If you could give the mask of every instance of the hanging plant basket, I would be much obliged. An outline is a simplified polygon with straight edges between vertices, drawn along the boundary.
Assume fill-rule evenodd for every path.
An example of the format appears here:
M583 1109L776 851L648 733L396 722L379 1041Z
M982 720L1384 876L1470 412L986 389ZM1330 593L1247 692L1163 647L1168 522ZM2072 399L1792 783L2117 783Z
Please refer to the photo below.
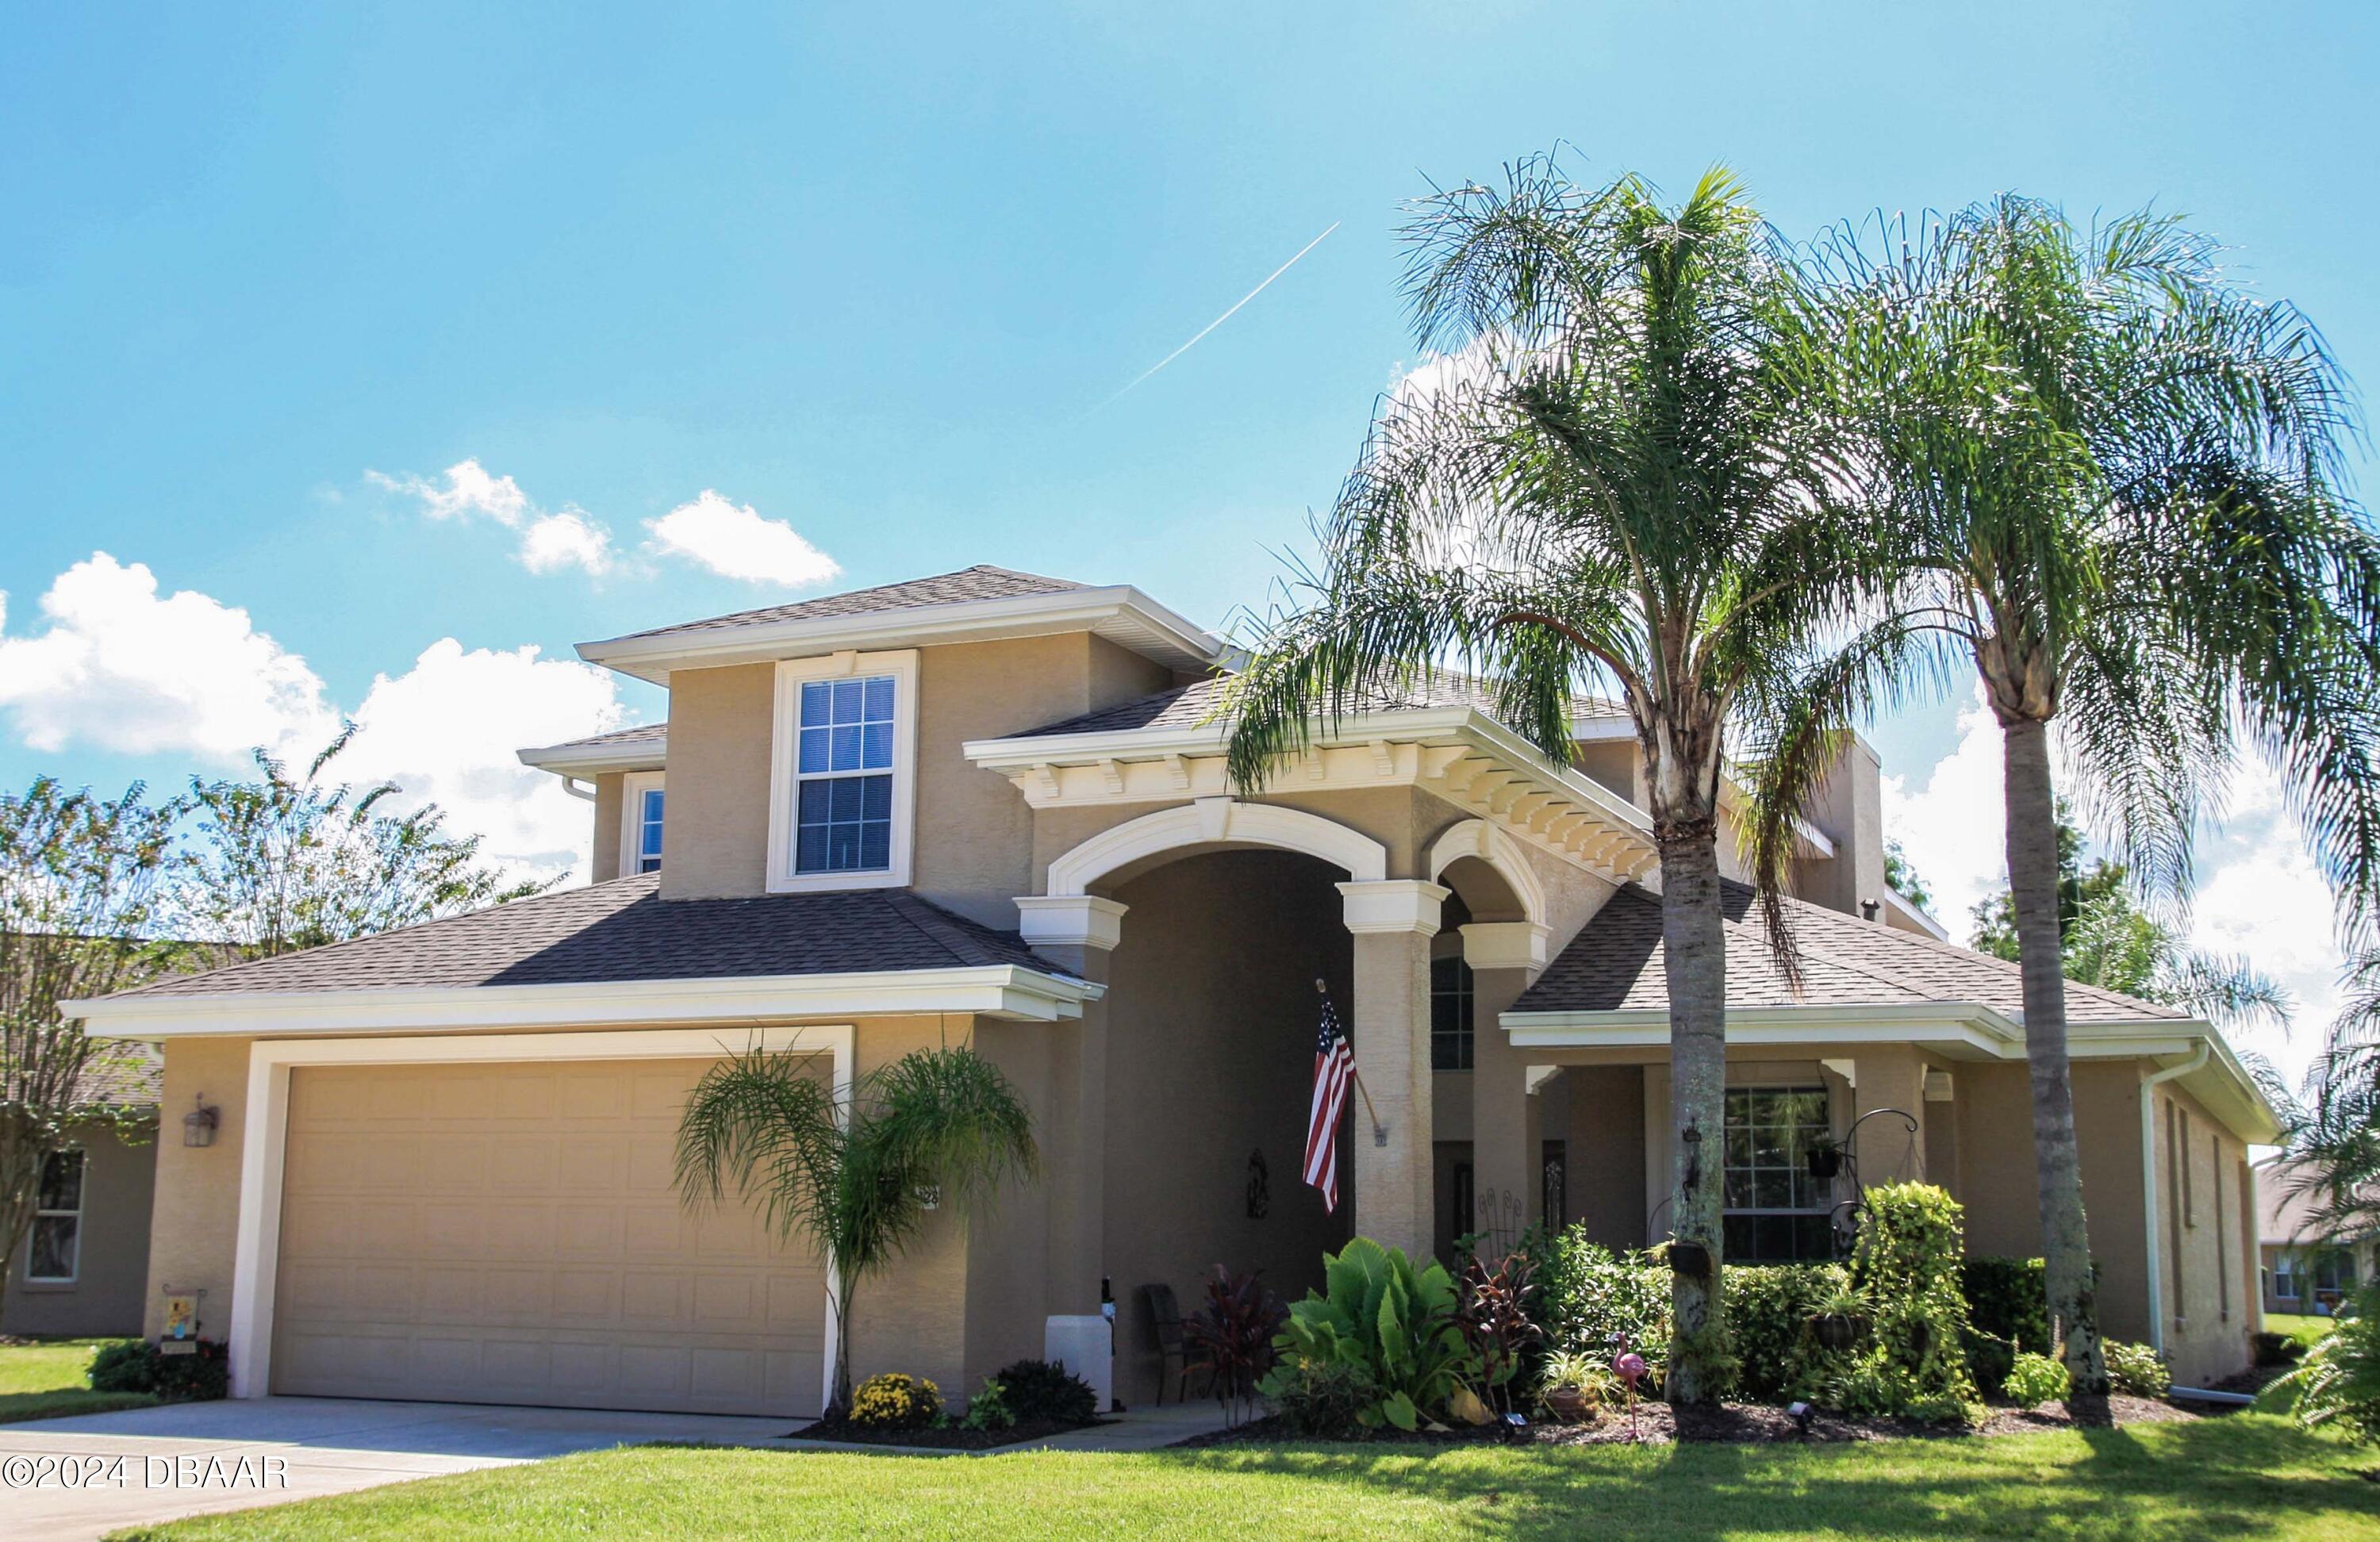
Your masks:
M1844 1154L1840 1146L1831 1143L1810 1146L1805 1155L1809 1172L1813 1178L1822 1181L1833 1180L1840 1173Z
M1810 1320L1814 1335L1823 1349L1839 1352L1850 1350L1853 1347L1865 1325L1861 1319L1852 1315L1840 1313L1821 1314Z
M1710 1251L1702 1244L1685 1241L1673 1241L1668 1246L1668 1259L1673 1274L1692 1279L1706 1279L1711 1273Z

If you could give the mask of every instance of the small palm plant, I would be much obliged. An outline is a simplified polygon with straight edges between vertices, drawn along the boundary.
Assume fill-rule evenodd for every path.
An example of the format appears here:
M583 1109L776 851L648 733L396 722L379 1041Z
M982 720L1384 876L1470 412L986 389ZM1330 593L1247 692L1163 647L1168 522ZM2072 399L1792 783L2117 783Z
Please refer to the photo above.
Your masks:
M2380 1440L2380 1288L2366 1288L2353 1315L2345 1317L2307 1354L2299 1366L2269 1385L2259 1396L2259 1406L2289 1415L2308 1429L2330 1423L2363 1441Z
M965 1046L917 1050L856 1079L847 1100L837 1101L818 1053L756 1047L717 1062L698 1081L682 1114L676 1151L675 1184L689 1209L719 1204L731 1180L740 1196L759 1200L767 1224L782 1237L805 1236L832 1272L829 1297L838 1329L834 1387L827 1416L839 1417L851 1406L851 1313L857 1281L888 1269L922 1228L929 1208L945 1203L962 1216L990 1197L1003 1180L1035 1174L1039 1164L1028 1111L1009 1081L989 1061Z

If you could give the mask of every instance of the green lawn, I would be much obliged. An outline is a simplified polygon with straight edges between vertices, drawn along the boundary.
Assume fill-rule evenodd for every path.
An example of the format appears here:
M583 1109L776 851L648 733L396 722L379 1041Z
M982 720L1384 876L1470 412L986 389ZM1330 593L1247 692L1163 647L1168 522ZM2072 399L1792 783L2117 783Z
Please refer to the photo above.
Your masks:
M2322 1316L2267 1313L2264 1318L2264 1330L2288 1335L2309 1349L2336 1327L2336 1318Z
M183 1538L855 1536L1066 1538L1267 1536L1792 1537L1825 1534L1930 1537L1996 1536L2380 1538L2380 1486L2359 1475L2380 1456L2258 1415L2114 1430L1815 1449L1720 1447L1418 1450L1398 1446L1245 1448L1123 1456L1036 1452L959 1459L640 1447L407 1484L368 1492L190 1521L140 1536Z
M97 1393L88 1389L86 1374L94 1351L108 1340L55 1340L0 1347L0 1424L149 1405L157 1400L143 1393Z

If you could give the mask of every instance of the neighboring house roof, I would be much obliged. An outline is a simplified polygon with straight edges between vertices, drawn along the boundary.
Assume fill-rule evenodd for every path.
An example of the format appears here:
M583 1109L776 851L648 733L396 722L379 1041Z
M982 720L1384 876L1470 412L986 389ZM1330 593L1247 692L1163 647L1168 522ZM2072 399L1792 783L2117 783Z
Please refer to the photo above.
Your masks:
M162 1095L163 1053L157 1045L137 1040L110 1040L94 1043L91 1057L79 1078L73 1101L76 1107L112 1106L121 1108L154 1107Z
M629 637L657 637L775 622L822 619L940 605L1083 590L1092 586L982 564L954 572L631 633Z
M1218 676L1109 706L1013 735L1021 739L1158 728L1188 728L1206 721L1214 710L1226 679ZM1494 716L1493 697L1477 679L1450 673L1436 674L1410 689L1371 691L1347 703L1343 710L1349 714L1448 707L1467 707ZM1572 719L1624 717L1624 710L1616 703L1583 697L1572 701Z
M149 984L109 999L118 1001L233 993L360 991L384 989L573 984L1014 966L1055 976L1067 973L1009 934L966 919L903 890L880 889L738 898L660 900L655 873L539 896L357 940Z
M1778 967L1750 887L1722 882L1729 1008L1969 1002L2014 1017L2022 1014L2022 976L2017 965L1987 954L1796 900L1785 901L1802 953L1803 990L1797 994ZM1633 884L1616 893L1510 1009L1511 1014L1668 1010L1660 899ZM2070 1020L2127 1022L2157 1018L2188 1020L2181 1010L2070 981L2065 994Z
M2255 1165L2259 1212L2259 1241L2264 1244L2283 1245L2318 1240L2325 1231L2316 1221L2316 1212L2325 1201L2319 1193L2301 1189L2301 1171L2285 1158L2273 1158Z

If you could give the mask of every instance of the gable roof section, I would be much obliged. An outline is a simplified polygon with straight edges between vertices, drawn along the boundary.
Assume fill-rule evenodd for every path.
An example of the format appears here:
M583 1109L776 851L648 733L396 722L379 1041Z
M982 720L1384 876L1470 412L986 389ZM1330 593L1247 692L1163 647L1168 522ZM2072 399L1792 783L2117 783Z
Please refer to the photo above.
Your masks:
M1226 677L1219 675L1103 708L1013 735L1023 739L1129 731L1146 728L1191 728L1205 721L1217 706ZM1412 689L1372 691L1350 702L1343 710L1349 714L1463 706L1494 717L1492 697L1476 679L1451 673L1437 674ZM1624 710L1617 703L1583 697L1572 703L1573 720L1624 717Z
M715 666L859 650L1084 632L1099 635L1182 673L1204 671L1226 651L1221 640L1128 585L1097 586L984 565L936 576L639 631L577 647L581 658L644 679L664 682L674 668Z
M733 628L771 622L823 619L941 605L1084 590L1088 585L980 564L959 571L626 634L627 637L649 638Z
M167 978L103 1000L119 1002L255 993L309 993L402 989L601 984L646 981L1014 967L1058 977L1066 972L1027 948L1017 936L980 926L903 890L865 890L724 899L660 900L658 874L645 874L511 903L457 917L197 975Z
M1722 882L1729 1008L1916 1005L1947 1002L1977 1004L2013 1018L2022 1014L2022 975L2017 965L1980 953L1789 898L1786 902L1803 953L1803 990L1797 996L1777 966L1749 886ZM1660 899L1633 884L1618 892L1516 1002L1508 1014L1668 1010ZM2189 1021L2185 1012L2070 981L2067 985L2069 1020L2082 1022Z

